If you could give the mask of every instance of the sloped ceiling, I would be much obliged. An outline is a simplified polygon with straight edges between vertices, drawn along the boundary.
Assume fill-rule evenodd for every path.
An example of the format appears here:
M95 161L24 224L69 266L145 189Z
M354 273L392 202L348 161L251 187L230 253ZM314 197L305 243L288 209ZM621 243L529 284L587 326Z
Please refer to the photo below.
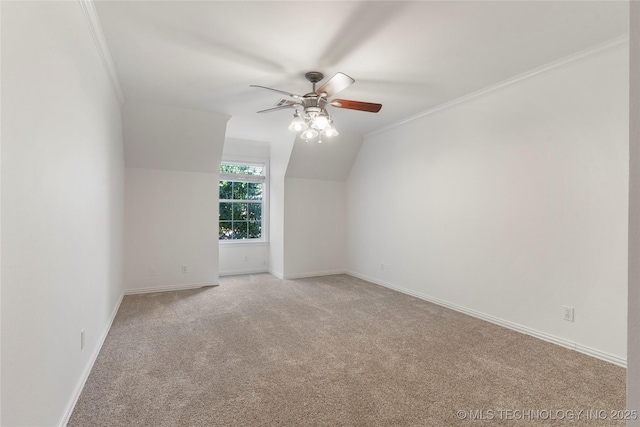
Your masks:
M628 3L612 1L440 1L392 2L337 1L327 2L293 1L97 1L96 6L126 98L230 115L226 137L270 142L283 139L291 116L290 109L261 115L255 112L273 106L281 97L276 93L248 87L256 84L302 94L310 91L310 85L304 78L304 73L311 70L322 71L328 78L340 70L356 79L356 83L339 94L341 98L383 103L383 110L377 114L335 109L331 111L339 131L362 135L433 107L576 52L624 35L628 32Z
M362 135L343 132L336 138L327 138L320 144L315 141L305 141L298 137L294 143L286 172L286 177L336 181L345 181L348 177L352 166L355 161L363 141Z
M219 170L219 165L225 138L225 132L228 116L210 112L189 110L166 106L128 100L122 107L122 116L125 162L126 167L133 168L159 169L198 172L215 172Z

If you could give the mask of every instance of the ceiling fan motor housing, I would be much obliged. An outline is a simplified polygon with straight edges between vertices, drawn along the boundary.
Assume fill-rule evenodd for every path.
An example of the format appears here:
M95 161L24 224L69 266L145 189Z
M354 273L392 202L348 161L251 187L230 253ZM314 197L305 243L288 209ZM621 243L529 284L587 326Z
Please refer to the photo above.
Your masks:
M314 93L309 93L304 96L301 100L304 108L305 114L312 114L310 113L318 114L322 112L325 108L327 103L327 99L318 95Z

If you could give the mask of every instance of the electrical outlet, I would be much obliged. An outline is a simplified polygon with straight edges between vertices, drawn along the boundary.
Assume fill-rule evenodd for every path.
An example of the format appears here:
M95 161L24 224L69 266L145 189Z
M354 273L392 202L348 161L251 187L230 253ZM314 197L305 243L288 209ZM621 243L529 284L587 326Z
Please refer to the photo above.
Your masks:
M380 266L380 271L384 271L385 269L384 263L381 263Z
M563 307L564 319L565 321L574 322L574 309L573 307L565 306Z
M155 267L153 267L149 269L149 275L152 276L156 276L156 271Z
M247 255L245 255L244 260L246 262L250 261L249 260L249 256Z
M187 273L187 265L182 265L182 273Z
M85 331L83 328L80 333L80 349L83 350L85 345Z

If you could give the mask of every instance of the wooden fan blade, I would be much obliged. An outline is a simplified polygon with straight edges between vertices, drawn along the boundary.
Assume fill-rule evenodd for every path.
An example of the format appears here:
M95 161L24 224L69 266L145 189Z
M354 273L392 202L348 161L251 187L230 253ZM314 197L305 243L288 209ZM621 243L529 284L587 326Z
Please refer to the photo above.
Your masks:
M302 104L293 103L291 104L287 104L280 106L267 109L263 110L257 111L257 113L263 113L275 111L285 109L291 108L295 108L301 105Z
M343 73L339 72L326 82L318 89L316 90L316 94L329 98L341 91L345 89L349 86L355 82L355 80L347 75Z
M264 89L272 91L286 95L293 98L301 99L303 97L301 96L296 94L292 94L288 92L283 91L276 89L271 88L263 86L255 85L250 85L250 87L255 87Z
M382 107L381 104L365 102L337 99L330 102L330 106L331 105L338 108L342 108L362 111L375 113L379 112Z

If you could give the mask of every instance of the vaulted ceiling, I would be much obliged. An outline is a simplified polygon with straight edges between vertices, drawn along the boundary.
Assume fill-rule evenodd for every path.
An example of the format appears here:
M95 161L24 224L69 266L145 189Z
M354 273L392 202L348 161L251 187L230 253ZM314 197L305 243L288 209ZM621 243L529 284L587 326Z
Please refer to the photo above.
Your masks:
M383 103L382 111L376 114L347 110L331 109L338 130L364 134L553 61L626 35L628 31L628 2L617 1L308 1L96 1L96 6L124 93L125 98L227 114L231 116L227 126L227 137L270 142L281 138L291 118L291 109L258 115L256 111L274 106L282 95L248 86L254 84L302 94L310 91L312 85L303 78L306 71L322 71L328 79L339 70L354 78L357 82L339 94L340 98Z

